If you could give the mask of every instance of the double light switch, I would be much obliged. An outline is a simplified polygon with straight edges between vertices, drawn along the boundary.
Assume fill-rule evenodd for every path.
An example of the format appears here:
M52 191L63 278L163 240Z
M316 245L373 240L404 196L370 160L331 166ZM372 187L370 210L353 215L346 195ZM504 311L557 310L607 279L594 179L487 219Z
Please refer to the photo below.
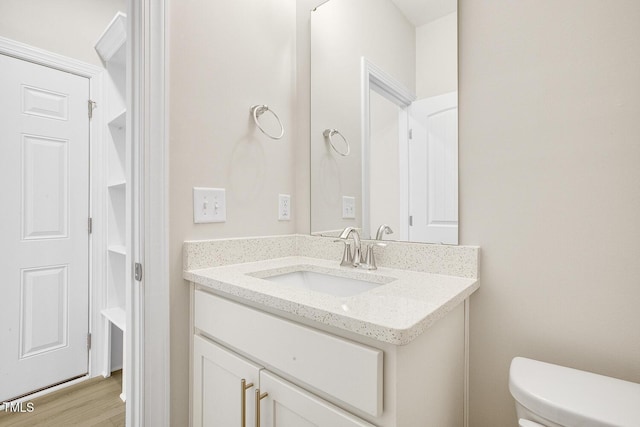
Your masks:
M194 223L203 223L226 222L226 204L225 189L215 188L210 188L194 187L193 190L194 216Z

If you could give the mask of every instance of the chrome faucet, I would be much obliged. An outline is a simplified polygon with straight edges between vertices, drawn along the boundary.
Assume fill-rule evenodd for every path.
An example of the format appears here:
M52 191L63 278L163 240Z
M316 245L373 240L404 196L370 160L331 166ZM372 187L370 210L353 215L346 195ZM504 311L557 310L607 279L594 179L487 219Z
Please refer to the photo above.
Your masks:
M382 240L384 234L393 234L393 230L386 224L382 224L378 229L376 235L376 240Z
M355 227L346 227L342 232L339 237L341 242L345 243L345 249L341 263L342 266L349 266L356 267L360 265L361 261L361 242L359 234ZM348 240L351 235L353 239L353 254L351 251L351 244Z

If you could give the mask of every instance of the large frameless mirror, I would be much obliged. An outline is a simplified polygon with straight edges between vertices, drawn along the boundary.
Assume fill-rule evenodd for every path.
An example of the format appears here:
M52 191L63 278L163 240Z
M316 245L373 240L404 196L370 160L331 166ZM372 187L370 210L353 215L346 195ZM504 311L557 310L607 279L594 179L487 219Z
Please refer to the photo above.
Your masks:
M311 11L311 233L334 236L347 226L357 227L364 238L374 238L381 225L386 224L394 233L384 235L385 239L418 242L458 244L457 25L457 1L452 0L330 0Z

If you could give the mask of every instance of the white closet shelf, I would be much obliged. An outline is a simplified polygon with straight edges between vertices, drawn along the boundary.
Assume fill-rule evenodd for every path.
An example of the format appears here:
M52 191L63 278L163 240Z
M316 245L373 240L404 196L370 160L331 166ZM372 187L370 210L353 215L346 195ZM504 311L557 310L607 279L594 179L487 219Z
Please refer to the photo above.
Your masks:
M116 129L121 129L125 128L126 124L126 109L123 109L123 110L110 120L108 124L111 127L118 128Z
M124 48L126 41L126 16L123 12L118 12L95 44L95 48L104 62L124 61L126 59L124 53Z
M126 181L122 180L118 181L115 181L109 184L108 187L110 189L124 189L124 188L126 185Z
M104 363L103 371L106 376L115 366L110 358L113 351L122 351L122 389L121 400L125 400L126 377L127 373L126 304L126 293L131 279L127 266L127 246L131 239L130 226L131 214L126 197L129 183L128 174L129 155L131 148L126 136L127 116L126 106L127 102L126 87L127 71L127 17L123 12L117 12L96 43L95 48L104 63L106 73L105 108L103 112L103 130L105 134L105 156L106 178L102 185L107 187L105 194L107 209L105 225L108 233L103 251L107 258L107 268L101 308L101 322L105 327L104 352L102 356ZM123 332L122 336L114 334L113 325Z
M122 331L126 331L126 321L125 310L119 307L110 308L101 310L101 314L108 320Z
M122 245L109 245L108 247L108 251L112 253L123 255L126 255L126 247Z

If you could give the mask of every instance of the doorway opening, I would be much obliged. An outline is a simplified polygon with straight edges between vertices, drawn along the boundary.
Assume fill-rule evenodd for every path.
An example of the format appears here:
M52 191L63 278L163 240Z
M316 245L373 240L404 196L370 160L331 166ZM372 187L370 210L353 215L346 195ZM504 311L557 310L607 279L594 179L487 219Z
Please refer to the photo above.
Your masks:
M165 74L166 52L165 36L167 23L165 19L166 0L142 0L138 2L123 0L90 0L81 4L96 13L109 5L117 4L117 10L126 10L128 18L127 31L131 36L127 46L127 58L132 61L127 66L127 101L132 108L127 115L132 144L131 180L132 232L133 249L130 256L137 275L129 289L125 290L127 333L124 344L129 375L126 380L126 425L169 425L170 392L169 381L169 332L168 231L168 186L167 91ZM39 64L48 63L52 68L90 77L98 70L95 78L90 79L92 98L100 105L103 96L101 74L105 68L100 61L96 67L86 67L92 58L70 59L78 57L73 47L73 41L88 41L92 54L97 56L93 45L106 24L93 25L77 17L77 8L65 11L59 2L41 1L37 8L24 9L24 2L14 2L3 6L3 12L0 16L0 54L20 58ZM105 275L104 256L95 256L94 246L106 248L106 238L98 242L101 233L95 232L105 220L96 217L100 212L92 212L93 223L90 277ZM105 343L93 336L89 368L90 375L98 375L103 367L102 350L97 350ZM90 127L93 142L94 126L107 126L98 106ZM95 318L102 316L99 309L95 309L90 318L91 331L99 323ZM82 31L96 28L97 34L87 37ZM104 184L105 171L97 171L92 164L92 175L100 172ZM91 305L100 292L91 292ZM129 265L127 274L133 276L133 265ZM113 17L113 9L106 18L106 23ZM92 163L98 150L92 150ZM144 292L147 285L153 292ZM95 191L107 191L105 186Z
M126 45L125 1L105 1L97 13L91 4L85 10L65 10L59 5L47 16L34 15L28 6L16 5L6 11L12 17L31 31L22 33L3 28L0 40L0 69L2 86L2 177L10 191L3 195L2 213L3 221L0 271L3 275L2 323L6 338L0 354L0 403L6 409L98 376L107 376L124 368L126 343L125 334L126 292L132 245L131 185L131 139L126 132L126 107L130 102L126 83L128 49ZM50 37L44 29L37 31L39 19L67 24L68 28L56 28L62 40L69 42L63 46L48 43ZM111 64L99 55L104 54L105 38L114 60ZM118 397L125 401L127 381L123 379ZM90 29L69 24L82 21L94 24ZM115 26L121 33L113 37ZM64 37L73 35L74 43ZM57 25L42 26L49 30Z

